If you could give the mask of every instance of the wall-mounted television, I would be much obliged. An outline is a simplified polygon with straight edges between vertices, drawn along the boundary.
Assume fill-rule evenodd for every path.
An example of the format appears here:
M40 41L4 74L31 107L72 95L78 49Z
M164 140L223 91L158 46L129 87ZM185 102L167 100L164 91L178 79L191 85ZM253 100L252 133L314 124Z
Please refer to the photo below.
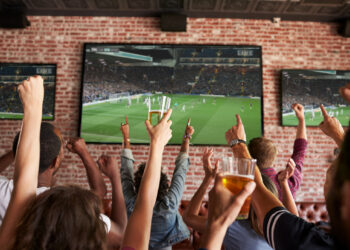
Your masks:
M169 144L181 144L187 119L191 117L191 124L196 130L190 143L198 145L220 145L227 144L223 133L235 123L235 113L241 114L247 133L248 139L262 135L262 63L260 46L164 45L134 44L85 44L82 75L82 81L80 135L86 142L95 143L122 143L122 135L119 128L127 115L130 126L131 143L145 144L149 142L144 123L148 116L148 102L158 103L163 95L171 98L173 136Z
M44 90L43 113L43 120L54 120L55 95L56 83L56 64L43 64L21 63L0 63L0 119L23 119L23 107L17 91L17 86L24 80L33 75L41 75L44 80Z
M324 120L320 109L320 104L323 104L330 115L336 117L343 126L348 126L350 118L350 108L345 100L339 95L339 88L350 82L350 71L326 70L306 70L286 69L281 71L282 93L282 126L296 126L298 123L297 119L291 107L292 103L299 103L304 105L306 125L309 126L317 126Z

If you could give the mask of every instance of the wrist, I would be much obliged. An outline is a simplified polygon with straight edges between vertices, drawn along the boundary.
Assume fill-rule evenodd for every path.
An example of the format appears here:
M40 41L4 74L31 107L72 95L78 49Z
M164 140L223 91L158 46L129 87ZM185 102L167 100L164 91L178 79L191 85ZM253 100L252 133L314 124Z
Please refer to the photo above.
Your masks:
M231 148L235 146L235 145L242 144L246 145L246 141L245 140L236 138L237 139L232 139L229 144L229 145Z
M161 141L154 139L152 141L151 139L150 148L150 149L155 150L160 153L161 152L163 152L165 146Z
M115 171L109 175L108 176L108 177L110 180L112 184L116 183L121 180L119 180L120 178L120 174L118 170Z
M206 182L210 181L210 182L215 178L213 176L209 174L205 174L204 179L204 181L208 181Z
M188 138L188 140L192 139L192 135L190 134L186 134L183 136L183 140L187 140Z

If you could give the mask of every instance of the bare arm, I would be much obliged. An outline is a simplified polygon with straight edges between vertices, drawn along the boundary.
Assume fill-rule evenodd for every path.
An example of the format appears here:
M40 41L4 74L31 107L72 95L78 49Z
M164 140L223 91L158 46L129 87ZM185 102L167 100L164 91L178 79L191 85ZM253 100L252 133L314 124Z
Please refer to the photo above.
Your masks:
M210 162L211 157L214 150L206 148L203 154L203 167L205 172L205 176L200 186L193 196L186 209L184 213L183 218L186 224L195 230L204 233L207 223L207 217L198 215L203 199L207 189L212 181L216 175L218 164L213 169Z
M304 107L300 104L296 103L292 105L292 108L295 112L296 116L298 120L298 124L296 136L296 139L307 139L306 128L304 114Z
M15 238L15 230L23 214L26 210L25 208L28 204L28 202L36 196L36 190L38 181L40 146L40 127L42 116L42 106L44 93L43 80L39 75L34 77L31 77L24 81L18 88L19 93L23 106L24 113L21 131L15 159L14 186L10 202L0 229L0 245L5 249L10 249Z
M94 161L87 149L84 139L80 138L72 138L68 141L67 146L67 148L70 152L75 153L80 157L84 165L86 171L89 184L90 187L92 191L100 197L100 199L103 199L107 191L106 185L100 172L98 169L96 162Z
M279 180L281 186L282 196L283 197L282 202L286 209L297 216L299 216L297 207L296 206L293 196L288 183L288 179L292 176L295 169L295 165L294 160L290 159L286 167L286 169L281 172L278 176L278 182Z
M334 117L330 117L327 112L323 105L320 106L324 119L320 124L319 126L323 133L332 138L338 146L340 148L343 142L344 136L344 132L343 128L338 119Z
M188 153L189 149L189 145L190 139L191 139L194 132L194 128L191 126L190 125L190 119L189 117L187 124L181 146L180 152L184 152Z
M172 122L169 120L172 110L170 109L158 124L153 127L147 119L146 124L147 130L151 141L150 146L149 157L144 172L140 186L134 209L131 215L124 235L123 246L132 247L138 250L148 249L150 234L153 209L155 204L159 186L161 167L162 154L165 146L172 136L170 127Z
M263 183L260 171L256 165L255 170L255 179L256 187L253 193L252 198L252 204L256 213L260 225L263 225L264 219L267 213L274 207L283 206L281 202L267 189ZM246 137L244 127L239 115L236 115L237 125L233 127L226 132L226 139L228 142L234 139L238 139L245 140ZM243 143L239 143L232 147L232 151L235 157L240 158L246 158L250 159L251 157L248 150L247 146Z
M124 197L122 192L122 188L120 174L120 170L118 167L116 159L112 157L106 156L101 156L98 161L98 164L102 172L110 179L112 186L112 204L111 219L113 223L111 225L111 229L108 235L108 242L110 246L116 247L120 247L121 245L127 223L127 217L125 204Z
M122 123L120 129L122 131L123 137L123 148L130 149L130 141L129 130L129 126L127 118L127 116L125 116L125 123Z
M6 169L14 160L14 156L12 150L6 153L2 156L0 158L0 173Z

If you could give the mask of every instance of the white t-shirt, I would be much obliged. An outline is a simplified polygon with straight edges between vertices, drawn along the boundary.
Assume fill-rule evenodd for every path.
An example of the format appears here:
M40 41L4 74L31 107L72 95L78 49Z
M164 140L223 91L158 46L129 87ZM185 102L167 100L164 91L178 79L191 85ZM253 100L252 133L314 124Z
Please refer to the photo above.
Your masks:
M4 217L11 198L11 195L14 187L13 182L13 180L10 180L3 176L0 176L0 227L1 225ZM109 233L111 227L111 223L110 218L103 214L100 214L100 218L105 224L107 234L108 233ZM44 192L50 188L48 187L38 187L36 193L38 195Z

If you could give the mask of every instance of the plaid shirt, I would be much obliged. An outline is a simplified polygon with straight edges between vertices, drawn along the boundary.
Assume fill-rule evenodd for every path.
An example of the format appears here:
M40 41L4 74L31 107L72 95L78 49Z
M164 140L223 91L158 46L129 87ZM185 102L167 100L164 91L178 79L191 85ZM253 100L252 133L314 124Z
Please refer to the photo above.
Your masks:
M300 138L294 141L293 153L291 158L293 159L296 164L295 168L294 173L288 180L289 187L294 199L296 193L299 188L301 184L302 178L302 174L303 162L305 155L307 147L307 140ZM280 184L278 180L278 176L280 172L277 173L275 169L271 167L270 168L266 168L261 170L261 174L262 173L269 177L274 183L278 191L280 201L281 199L282 201L282 193Z

